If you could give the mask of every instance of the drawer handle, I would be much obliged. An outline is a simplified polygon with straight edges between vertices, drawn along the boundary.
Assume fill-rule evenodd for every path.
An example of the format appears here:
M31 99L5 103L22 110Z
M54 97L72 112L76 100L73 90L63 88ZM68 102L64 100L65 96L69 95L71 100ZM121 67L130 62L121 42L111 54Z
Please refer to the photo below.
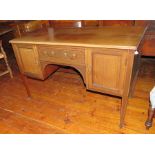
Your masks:
M42 52L46 55L47 53L47 51Z
M74 53L72 55L72 59L75 59L77 55Z
M55 54L55 52L53 51L49 51L48 54L50 56L54 56Z
M54 55L56 53L53 51L51 51L51 55Z
M66 58L68 54L65 52L64 55Z

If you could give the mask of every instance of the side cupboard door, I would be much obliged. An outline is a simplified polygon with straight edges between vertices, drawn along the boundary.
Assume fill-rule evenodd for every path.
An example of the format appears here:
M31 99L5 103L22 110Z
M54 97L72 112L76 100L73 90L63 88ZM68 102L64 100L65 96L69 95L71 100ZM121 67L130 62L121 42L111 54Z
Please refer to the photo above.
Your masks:
M127 67L127 55L125 50L112 49L96 48L91 48L86 50L86 60L87 64L86 69L87 89L105 93L114 95L121 96L123 92L123 89L127 71L126 69Z
M13 45L13 46L15 54L20 70L26 75L30 77L41 78L42 78L42 73L40 64L38 54L38 52L35 45L18 44L17 44Z

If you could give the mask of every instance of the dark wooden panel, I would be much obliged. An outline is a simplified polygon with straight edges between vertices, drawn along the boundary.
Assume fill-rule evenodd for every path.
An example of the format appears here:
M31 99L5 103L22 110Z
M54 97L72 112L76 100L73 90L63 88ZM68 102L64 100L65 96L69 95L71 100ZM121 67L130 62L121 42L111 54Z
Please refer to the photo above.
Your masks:
M142 48L142 55L147 56L155 56L155 35L146 35L144 39L144 42Z
M134 20L102 20L104 21L100 21L100 26L121 26L119 25L126 26L132 26L133 25L134 27Z

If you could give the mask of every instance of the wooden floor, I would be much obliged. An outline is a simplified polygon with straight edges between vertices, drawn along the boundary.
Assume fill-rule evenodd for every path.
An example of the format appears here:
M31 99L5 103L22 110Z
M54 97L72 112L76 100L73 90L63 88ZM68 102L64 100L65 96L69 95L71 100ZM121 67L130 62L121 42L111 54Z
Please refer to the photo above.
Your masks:
M151 59L143 58L141 68L135 90L134 97L129 99L129 103L126 116L126 126L122 129L119 128L119 114L121 99L116 97L94 93L87 91L80 76L74 72L64 73L61 70L55 73L46 80L42 81L31 79L28 80L33 97L33 99L28 99L26 93L19 75L19 72L15 63L12 64L14 74L14 78L11 80L8 74L0 78L0 133L155 133L155 123L150 130L146 130L144 124L147 117L147 112L149 101L149 92L155 83L154 81L155 73L155 59Z

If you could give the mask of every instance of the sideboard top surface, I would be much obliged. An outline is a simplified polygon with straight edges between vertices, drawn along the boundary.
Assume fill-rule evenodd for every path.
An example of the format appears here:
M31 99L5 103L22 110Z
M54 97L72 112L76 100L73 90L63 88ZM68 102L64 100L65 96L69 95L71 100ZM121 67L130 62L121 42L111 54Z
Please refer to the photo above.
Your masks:
M125 49L129 49L136 50L146 30L146 27L130 26L110 26L112 27L92 28L74 28L56 29L52 29L50 28L46 31L31 33L25 36L11 40L10 42L13 43L41 44L48 45L67 45L74 46L95 47L112 48Z

